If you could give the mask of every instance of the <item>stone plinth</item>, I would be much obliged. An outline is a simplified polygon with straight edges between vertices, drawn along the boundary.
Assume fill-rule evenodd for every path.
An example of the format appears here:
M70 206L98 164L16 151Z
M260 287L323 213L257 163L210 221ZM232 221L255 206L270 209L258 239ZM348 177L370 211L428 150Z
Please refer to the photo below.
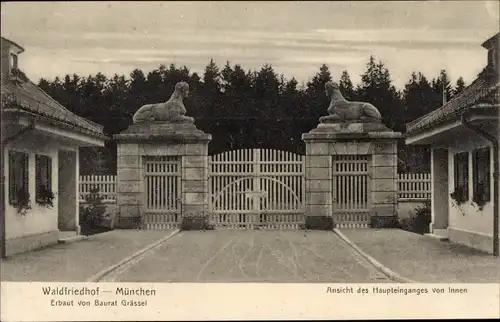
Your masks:
M180 158L180 168L181 186L180 193L181 205L179 213L183 214L187 213L204 212L208 211L208 144L211 139L211 135L197 129L194 124L155 122L145 122L131 125L128 129L113 137L118 142L117 153L117 199L118 213L116 226L120 228L137 228L144 214L146 197L145 184L145 158L159 156L175 156Z
M332 123L330 124L319 124L317 128L312 130L308 133L301 135L306 144L306 216L311 217L328 217L333 215L336 211L333 200L333 164L335 156L354 155L363 155L367 157L369 185L368 204L371 216L391 217L396 215L397 195L397 140L401 137L401 133L396 133L379 123Z

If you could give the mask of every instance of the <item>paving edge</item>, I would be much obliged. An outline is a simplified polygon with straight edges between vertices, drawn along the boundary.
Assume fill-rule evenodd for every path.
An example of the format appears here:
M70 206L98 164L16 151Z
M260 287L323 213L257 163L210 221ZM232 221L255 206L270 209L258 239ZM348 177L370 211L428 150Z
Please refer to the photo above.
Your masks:
M88 239L88 236L80 235L76 235L78 236L71 236L73 237L59 239L58 242L60 244L69 244L77 242Z
M341 232L336 228L334 228L333 231L338 236L358 253L367 260L373 265L380 271L390 279L396 282L401 283L419 283L415 281L402 276L394 272L390 269L379 262L374 258L362 250L355 244L350 240Z
M449 238L448 237L440 236L435 234L429 233L423 235L430 238L436 239L440 241L447 242L449 241Z
M89 278L86 282L97 282L114 270L123 265L131 261L144 253L168 240L180 232L180 229L177 229L167 236L157 241L150 244L138 251L128 256L116 264L108 267Z

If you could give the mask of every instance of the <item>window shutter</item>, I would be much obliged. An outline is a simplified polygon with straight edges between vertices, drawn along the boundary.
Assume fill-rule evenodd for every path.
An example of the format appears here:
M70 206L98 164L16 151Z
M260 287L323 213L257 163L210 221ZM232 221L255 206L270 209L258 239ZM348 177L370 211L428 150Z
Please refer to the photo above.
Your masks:
M10 150L9 157L9 203L12 204L16 204L17 202L17 188L18 190L16 179L15 154L11 151Z
M459 168L458 163L459 157L458 159L458 154L454 154L454 187L455 191L456 191L459 185L459 175L458 170Z
M46 191L52 191L52 184L51 180L52 174L52 165L51 158L47 156L43 155L36 155L36 197L38 202L44 202L44 195Z
M19 192L23 192L25 194L29 194L29 175L28 171L29 159L29 155L25 153L21 152L13 151L9 151L9 178L8 182L9 196L9 203L13 205L17 204L20 200L19 199Z
M485 167L486 165L485 178L486 183L487 181L486 188L486 192L487 200L491 200L491 167L490 169L491 163L491 157L490 152L491 154L491 149L488 148L487 151L486 156L486 160Z
M478 183L479 177L479 169L481 165L481 161L480 160L481 154L478 150L474 150L473 152L473 156L472 160L473 164L472 163L473 171L473 179L472 177L473 183L473 190L474 192L478 191L479 187L479 181Z
M468 152L464 152L463 155L463 160L462 164L464 172L463 175L464 195L464 201L469 200L469 163Z

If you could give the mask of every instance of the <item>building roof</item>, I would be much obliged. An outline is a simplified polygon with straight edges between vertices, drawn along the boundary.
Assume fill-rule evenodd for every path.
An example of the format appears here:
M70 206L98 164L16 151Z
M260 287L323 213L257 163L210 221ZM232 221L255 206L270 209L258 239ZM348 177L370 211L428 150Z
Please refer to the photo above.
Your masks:
M17 73L19 81L14 82L9 80L5 81L5 76L2 72L1 96L2 104L1 103L2 113L9 107L18 109L42 116L72 126L81 132L100 137L104 139L103 126L90 121L71 112L30 81L23 72L17 70Z
M493 47L498 46L499 39L500 37L500 33L497 33L497 34L493 36L487 40L482 43L482 47L489 49Z
M406 134L413 134L441 123L460 114L466 109L470 107L481 103L498 104L500 101L500 84L498 72L493 70L487 66L470 85L463 90L459 95L453 98L441 107L413 121L406 124ZM492 37L483 43L483 47L490 47L498 41L499 33Z
M15 47L18 51L18 53L21 53L25 51L25 49L21 46L14 42L6 38L2 37L1 38L3 43L4 41Z

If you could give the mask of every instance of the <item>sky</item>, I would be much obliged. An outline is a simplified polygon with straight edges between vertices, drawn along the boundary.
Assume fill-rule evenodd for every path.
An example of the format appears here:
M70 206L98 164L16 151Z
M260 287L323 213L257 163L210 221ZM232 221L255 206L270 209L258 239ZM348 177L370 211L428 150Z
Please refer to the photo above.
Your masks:
M419 71L429 78L438 76L441 69L446 69L453 81L461 75L469 85L486 64L486 51L480 44L499 31L499 1L456 1L317 1L259 2L245 1L225 2L162 1L110 2L4 2L1 6L1 35L23 46L26 50L19 58L20 67L35 83L41 77L51 79L74 73L84 77L99 72L111 77L115 73L128 76L133 69L138 68L148 72L164 64L186 65L192 72L202 73L212 57L221 69L226 62L240 65L246 70L258 69L267 63L287 79L294 77L300 82L306 82L319 71L321 65L326 64L337 82L343 69L348 71L354 84L359 82L371 54L386 64L396 86L401 89L414 71Z

